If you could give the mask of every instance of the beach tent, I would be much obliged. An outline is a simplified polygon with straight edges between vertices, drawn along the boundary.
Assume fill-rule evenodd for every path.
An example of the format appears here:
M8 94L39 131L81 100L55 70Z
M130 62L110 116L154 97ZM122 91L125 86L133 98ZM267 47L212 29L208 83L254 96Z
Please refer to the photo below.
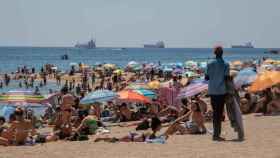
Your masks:
M151 102L149 98L147 97L145 97L145 96L131 90L123 90L125 91L120 91L118 94L119 97L118 98L119 101L125 102L129 102L144 103L149 103Z
M250 93L251 92L255 92L265 90L267 88L273 87L272 86L280 83L280 71L266 71L264 72L259 74L256 79L249 88Z

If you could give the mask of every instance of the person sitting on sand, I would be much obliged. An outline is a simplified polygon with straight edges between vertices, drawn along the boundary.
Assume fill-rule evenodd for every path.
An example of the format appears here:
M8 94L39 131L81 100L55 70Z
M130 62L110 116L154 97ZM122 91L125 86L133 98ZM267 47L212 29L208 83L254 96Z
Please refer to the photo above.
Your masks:
M118 113L120 121L120 122L135 121L137 120L137 116L135 112L133 112L128 108L126 103L122 103L119 108L119 115Z
M242 113L244 114L248 114L249 113L254 112L255 109L257 105L257 100L258 100L256 95L248 93L247 93L243 96L245 97L240 100L241 106L240 108Z
M154 116L151 120L151 126L150 124L151 132L150 130L145 132L141 134L135 133L130 133L126 136L120 138L112 137L100 137L95 139L95 142L105 141L106 142L144 142L149 139L151 140L159 138L163 139L167 139L169 134L165 133L161 135L156 134L161 130L161 122L159 118L155 117Z
M205 134L206 132L206 128L204 124L204 118L201 111L200 107L198 103L192 103L191 106L191 111L189 112L185 115L181 117L174 121L171 126L167 129L167 133L172 134L178 132L181 134ZM182 125L179 123L188 119L189 119L189 121L188 121Z
M201 99L200 95L198 94L199 95L195 95L193 99L195 102L199 104L200 108L202 113L205 114L207 111L207 103Z
M273 100L273 94L271 90L271 88L268 88L263 91L264 96L257 102L263 103L261 105L257 106L256 110L254 111L258 113L260 112L264 114L267 114L267 109L268 109L267 107L269 103Z
M0 116L0 136L1 134L4 130L8 128L7 123L6 125L6 121L4 117Z
M95 134L95 133L98 128L98 121L99 123L97 116L96 116L94 111L90 110L89 112L89 116L87 112L85 112L85 117L82 121L80 125L76 130L77 133L86 135L90 135Z
M18 108L15 110L15 114L16 120L12 122L10 127L1 133L0 142L1 145L23 145L25 144L30 133L32 134L30 135L35 135L36 132L31 123L29 120L25 120L23 116L24 112L22 109Z

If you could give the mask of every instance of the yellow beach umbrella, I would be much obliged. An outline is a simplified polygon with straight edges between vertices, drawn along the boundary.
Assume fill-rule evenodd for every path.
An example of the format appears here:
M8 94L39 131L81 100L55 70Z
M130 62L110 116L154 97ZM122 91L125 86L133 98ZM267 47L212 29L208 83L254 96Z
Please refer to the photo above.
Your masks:
M234 61L233 60L232 65L237 66L243 65L243 63L242 62L238 60L239 61Z
M267 71L263 72L264 73L258 75L256 79L253 83L249 88L250 93L251 92L255 92L265 90L267 88L273 87L272 86L280 83L280 72L278 71Z
M121 69L118 69L113 72L114 73L119 74L119 75L124 73L125 72Z
M112 64L107 64L103 65L104 68L111 69L115 69L116 67L116 65Z
M161 85L159 81L155 80L156 81L152 81L147 84L148 88L153 89L159 89Z

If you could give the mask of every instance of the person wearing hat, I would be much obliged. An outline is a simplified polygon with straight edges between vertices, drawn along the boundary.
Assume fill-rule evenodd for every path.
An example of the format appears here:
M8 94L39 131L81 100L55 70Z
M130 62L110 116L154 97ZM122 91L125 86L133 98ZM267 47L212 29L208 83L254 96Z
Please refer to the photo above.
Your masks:
M206 72L205 79L209 81L208 88L208 93L211 99L211 103L213 111L213 126L214 130L213 141L222 141L225 139L220 137L221 131L221 127L223 116L224 107L226 94L226 81L229 77L230 76L229 69L229 64L224 61L223 58L223 48L219 46L214 49L214 53L216 57L215 59L209 63L208 63Z

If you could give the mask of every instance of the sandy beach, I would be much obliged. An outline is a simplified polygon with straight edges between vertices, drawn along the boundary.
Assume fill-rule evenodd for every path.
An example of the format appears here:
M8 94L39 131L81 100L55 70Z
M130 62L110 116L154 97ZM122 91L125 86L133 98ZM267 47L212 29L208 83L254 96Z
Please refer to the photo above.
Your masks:
M223 126L224 131L223 136L227 138L228 141L224 142L213 142L210 135L179 135L171 136L165 144L127 143L117 143L113 144L104 142L96 143L93 142L94 137L92 137L90 141L80 142L68 142L62 141L33 146L17 147L0 147L0 158L16 158L20 157L25 158L47 158L51 157L60 158L75 158L79 157L84 158L90 158L94 157L105 158L116 158L120 157L125 158L161 157L162 158L174 157L181 158L179 157L202 158L206 157L217 158L264 158L262 157L271 158L276 158L280 157L279 144L280 146L280 134L279 132L280 126L279 122L280 116L266 116L258 117L254 115L244 116L244 120L246 132L246 140L243 142L235 142L235 134L229 124L229 122L225 122ZM112 135L119 136L125 135L131 128L113 127L111 130ZM207 127L211 127L211 123L207 123Z

